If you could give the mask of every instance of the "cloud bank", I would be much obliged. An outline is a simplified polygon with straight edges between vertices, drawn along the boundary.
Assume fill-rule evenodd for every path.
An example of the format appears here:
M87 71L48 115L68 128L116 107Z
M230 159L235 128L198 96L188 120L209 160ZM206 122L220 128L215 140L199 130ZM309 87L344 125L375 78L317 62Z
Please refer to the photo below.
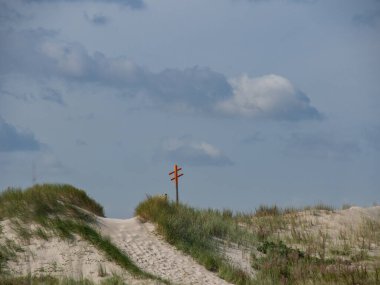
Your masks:
M231 160L220 150L216 147L206 142L202 141L198 141L193 139L189 137L183 137L179 138L172 138L164 140L161 145L157 158L166 160L171 162L186 163L187 165L198 166L227 166L233 164Z
M249 117L270 118L280 120L320 119L321 115L315 108L310 105L310 100L306 95L299 91L285 78L278 75L271 74L256 78L251 78L245 75L230 81L233 88L233 96L225 101L218 103L217 109L227 114Z
M231 116L280 121L317 120L322 117L319 111L311 105L310 99L302 92L296 89L289 80L281 76L273 74L257 77L250 77L245 75L232 79L228 79L222 74L214 71L209 68L196 66L181 70L177 69L167 69L157 73L152 72L125 57L108 57L102 53L98 52L91 54L79 43L69 43L57 40L57 32L39 29L17 32L9 30L0 30L0 37L4 40L0 45L0 59L3 63L0 69L0 74L7 74L11 72L26 73L31 76L54 77L65 80L71 83L80 83L77 88L83 88L83 83L100 84L114 89L130 98L145 98L144 102L151 107L158 108L162 110L210 116Z

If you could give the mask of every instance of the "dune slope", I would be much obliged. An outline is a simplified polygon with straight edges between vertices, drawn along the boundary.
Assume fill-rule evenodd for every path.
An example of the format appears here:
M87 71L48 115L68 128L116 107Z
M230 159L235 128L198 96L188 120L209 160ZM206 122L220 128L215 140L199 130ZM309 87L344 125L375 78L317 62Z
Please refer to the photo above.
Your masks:
M142 223L137 217L125 220L104 218L99 217L98 220L102 234L108 236L120 248L125 251L132 260L141 268L146 271L179 284L229 284L197 263L189 256L185 255L174 247L165 242L160 236L156 234L154 225L148 222Z

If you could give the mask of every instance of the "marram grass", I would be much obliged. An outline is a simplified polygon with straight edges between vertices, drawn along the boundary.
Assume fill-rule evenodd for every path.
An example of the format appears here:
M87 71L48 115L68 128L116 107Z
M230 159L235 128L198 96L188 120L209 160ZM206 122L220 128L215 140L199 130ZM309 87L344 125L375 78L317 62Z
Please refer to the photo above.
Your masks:
M3 285L95 285L95 283L87 279L78 280L70 278L61 278L50 276L32 276L28 275L30 276L18 277L4 276L0 276L0 284ZM127 285L120 276L114 275L101 281L98 285Z
M352 255L351 239L344 238L348 243L344 248L329 249L323 241L326 238L322 232L318 239L311 237L297 218L297 213L304 210L317 214L321 211L332 214L334 210L331 206L321 205L299 209L295 208L282 209L276 206L262 206L251 214L238 213L234 214L229 210L195 209L182 204L177 205L158 197L149 197L137 206L136 213L142 220L149 220L156 224L159 231L167 241L191 256L209 270L215 272L224 279L234 284L274 284L357 285L380 285L380 260L378 256L369 256L367 252L373 244L380 244L380 221L368 221L364 223L356 239L363 241L360 247L360 255ZM103 207L92 199L83 191L68 185L44 184L31 187L25 190L17 189L8 189L0 194L0 220L11 219L21 238L26 240L34 236L48 240L53 235L72 240L77 234L92 244L106 255L110 259L136 276L155 279L165 283L170 283L155 277L141 270L109 240L101 236L92 226L95 221L93 214L104 216ZM58 279L53 277L13 277L6 274L6 262L15 257L18 247L7 240L8 244L0 244L0 284L37 284L58 285L65 284L82 285L93 284L87 280ZM256 273L254 277L233 266L225 259L220 246L221 242L243 245L251 253L251 264ZM114 276L104 280L104 284L123 284L121 277ZM293 244L302 244L315 249L315 254L295 248ZM279 232L290 231L290 239L281 240ZM39 226L32 231L28 225L32 223Z
M167 241L191 256L208 269L215 272L224 279L235 284L275 285L279 284L300 285L375 285L380 284L380 260L378 255L373 263L358 263L345 259L340 256L326 256L327 249L325 244L312 239L309 240L309 246L316 248L318 254L310 254L299 249L293 248L282 241L278 233L297 227L296 214L301 211L324 211L331 214L334 210L331 206L318 205L301 209L292 208L282 209L276 206L261 206L252 214L239 213L234 216L231 211L225 210L224 211L195 209L182 204L177 205L173 202L169 202L159 197L149 197L137 206L135 213L143 220L148 220L156 224L160 233L164 236ZM218 246L220 240L240 244L251 250L251 264L256 273L253 277L230 265L224 258ZM372 242L378 243L379 223L367 225L366 226L374 231L365 231L366 238L370 237ZM303 241L307 233L300 230L294 233L292 242Z
M45 184L41 185L35 185L25 190L10 188L0 194L0 221L9 218L22 239L26 240L30 239L34 235L47 240L52 235L58 236L64 239L73 239L75 235L79 235L105 254L110 260L118 264L136 277L154 279L169 284L169 282L146 272L142 270L124 253L108 239L103 237L92 225L95 221L93 214L104 217L103 207L87 195L85 191L77 189L73 186L61 184ZM0 279L0 284L25 284L22 282L30 282L26 284L89 284L87 280L83 280L76 283L72 280L67 279L61 280L47 277L43 280L33 277L14 279L16 278L7 278ZM3 245L0 245L0 272L6 272L6 262L15 256L15 250L4 250ZM30 230L29 224L38 224L39 226L34 232Z
M159 197L149 197L138 205L135 212L141 219L151 221L157 224L158 230L166 239L171 244L175 245L177 248L190 255L201 264L205 266L208 270L216 272L220 277L235 284L254 284L252 278L246 273L227 262L220 251L218 245L218 240L225 240L241 244L244 240L249 241L255 239L253 235L246 231L240 228L233 218L230 212L226 211L222 212L215 210L198 210L182 204L177 205L173 202L169 202Z

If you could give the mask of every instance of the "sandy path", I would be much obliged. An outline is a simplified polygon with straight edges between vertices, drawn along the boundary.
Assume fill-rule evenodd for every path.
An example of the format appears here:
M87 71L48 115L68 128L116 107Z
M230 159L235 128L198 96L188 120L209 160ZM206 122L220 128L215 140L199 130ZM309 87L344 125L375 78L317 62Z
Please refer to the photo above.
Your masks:
M172 282L180 284L216 284L221 285L230 284L221 279L214 274L195 262L191 257L185 255L174 247L170 245L154 232L154 226L150 223L142 223L136 218L124 220L118 219L98 218L98 220L102 234L111 238L112 242L116 244L120 249L125 251L130 258L142 269L155 275L169 280Z

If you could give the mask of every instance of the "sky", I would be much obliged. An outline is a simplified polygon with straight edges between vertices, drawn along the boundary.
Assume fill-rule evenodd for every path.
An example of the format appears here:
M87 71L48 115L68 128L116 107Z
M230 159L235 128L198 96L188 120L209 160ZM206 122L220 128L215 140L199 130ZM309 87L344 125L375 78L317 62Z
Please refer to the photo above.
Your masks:
M137 204L147 196L166 193L175 200L175 187L168 174L176 162L183 170L179 188L179 200L195 207L252 211L261 204L298 207L320 203L339 207L345 204L370 206L380 201L380 0L118 0L0 0L0 189L11 187L28 187L36 183L66 183L83 189L104 206L107 217L131 217Z

